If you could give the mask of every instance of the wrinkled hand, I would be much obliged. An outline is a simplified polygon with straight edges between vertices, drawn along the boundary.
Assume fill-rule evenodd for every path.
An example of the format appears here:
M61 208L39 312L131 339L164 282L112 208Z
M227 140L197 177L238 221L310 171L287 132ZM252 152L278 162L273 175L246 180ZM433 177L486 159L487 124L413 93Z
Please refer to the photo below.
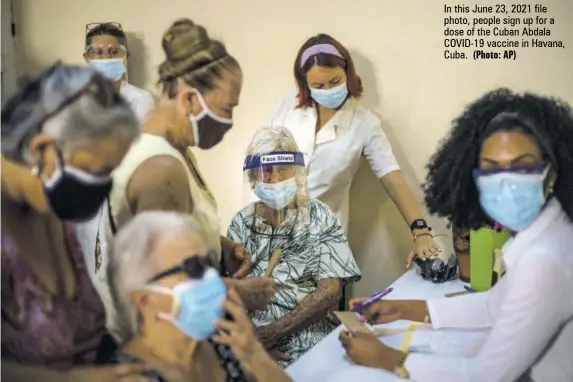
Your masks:
M426 235L422 236L419 236L414 240L413 247L409 254L407 262L407 268L411 267L414 257L418 257L422 259L433 258L438 256L442 250L434 241L432 236Z
M234 243L225 253L225 262L227 266L230 276L235 279L240 279L245 278L248 274L252 266L252 262L250 257L248 253L242 244Z
M371 334L356 332L349 332L342 330L339 335L339 340L345 350L347 355L358 365L374 368L378 368L391 371L397 366L403 354L399 351L388 347L377 339L377 337Z
M150 380L140 374L145 370L145 366L138 364L124 364L120 365L95 367L81 367L72 369L68 373L68 381L71 382L150 382Z
M252 310L259 310L265 308L270 302L272 297L276 291L276 287L275 283L271 278L265 277L249 277L245 279L235 280L234 287L244 303L247 309Z
M273 328L272 324L264 326L260 326L255 329L256 334L259 340L265 348L265 349L270 350L274 348L279 338L278 335L278 331Z
M370 324L382 324L392 322L403 318L398 305L394 300L379 300L358 311ZM355 306L369 299L369 297L365 297L361 298L357 298L349 300L349 308L352 312Z
M223 302L223 306L233 319L233 321L225 320L221 320L217 321L218 334L213 336L213 341L220 344L224 344L230 347L247 372L252 373L255 362L262 357L268 357L262 345L258 340L256 336L253 324L247 316L245 312L245 307L239 295L236 290L230 289L228 293L228 299Z

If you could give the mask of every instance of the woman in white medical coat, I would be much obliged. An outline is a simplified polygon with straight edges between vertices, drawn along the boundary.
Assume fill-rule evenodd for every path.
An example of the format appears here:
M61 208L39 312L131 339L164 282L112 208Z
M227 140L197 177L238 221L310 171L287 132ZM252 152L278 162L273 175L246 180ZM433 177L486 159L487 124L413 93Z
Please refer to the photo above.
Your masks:
M413 235L413 248L410 259L415 255L423 258L436 256L441 250L433 240L431 229L423 218L421 207L404 179L378 117L359 103L363 89L349 52L331 36L319 34L303 44L296 57L294 71L297 87L286 94L276 106L266 125L286 127L292 132L300 149L305 155L305 161L308 167L308 186L311 197L321 199L339 216L346 231L348 223L350 185L359 166L361 157L366 156L371 168L402 214Z
M84 58L88 64L115 82L120 94L127 100L141 125L146 121L155 104L153 96L147 91L127 83L127 58L129 54L126 35L122 28L121 24L113 22L105 23L91 23L86 26L86 32ZM90 273L94 275L107 253L107 247L104 235L98 235L98 231L104 232L105 212L103 207L94 218L78 225L78 234Z

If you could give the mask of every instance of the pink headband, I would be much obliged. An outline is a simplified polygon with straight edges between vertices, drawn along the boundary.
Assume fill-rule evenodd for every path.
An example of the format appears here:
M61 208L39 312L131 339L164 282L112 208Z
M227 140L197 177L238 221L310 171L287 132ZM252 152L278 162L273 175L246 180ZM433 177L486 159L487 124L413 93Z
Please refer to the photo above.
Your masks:
M333 45L329 44L318 44L310 47L305 50L302 55L300 61L300 67L302 68L309 58L318 54L328 54L336 56L344 59L344 58Z

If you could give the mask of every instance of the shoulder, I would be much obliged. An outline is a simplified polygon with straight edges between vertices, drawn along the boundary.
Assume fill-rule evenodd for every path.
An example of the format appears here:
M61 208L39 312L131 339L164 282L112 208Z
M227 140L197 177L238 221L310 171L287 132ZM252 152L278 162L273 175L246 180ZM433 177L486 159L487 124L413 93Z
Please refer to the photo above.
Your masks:
M168 184L174 185L182 183L183 181L187 182L187 172L182 162L176 157L169 155L157 155L146 159L137 167L132 176L130 182L130 188L140 188L147 189Z
M312 197L309 201L309 207L311 218L315 222L323 222L328 221L331 219L336 219L336 215L332 211L330 207L323 202Z
M235 214L232 219L231 224L244 224L244 223L249 217L253 215L254 207L255 202L251 202L244 207Z
M379 117L371 111L371 110L364 106L360 100L353 100L354 105L353 107L356 119L360 124L373 129L382 129L382 123Z
M153 97L151 93L141 88L135 86L126 82L121 85L120 93L128 102L149 101L153 102Z

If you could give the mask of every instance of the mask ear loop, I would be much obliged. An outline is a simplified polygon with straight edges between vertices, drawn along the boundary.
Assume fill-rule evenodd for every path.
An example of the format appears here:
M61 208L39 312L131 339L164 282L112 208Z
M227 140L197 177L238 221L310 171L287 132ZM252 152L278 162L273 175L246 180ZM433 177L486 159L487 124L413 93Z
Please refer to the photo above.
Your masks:
M157 313L157 317L163 320L167 321L172 322L178 312L179 301L176 295L172 289L158 285L151 284L146 286L146 289L150 290L150 291L165 295L168 295L172 297L172 303L171 312L167 313L161 312Z
M544 190L544 196L546 200L546 201L553 196L553 194L554 180L550 180L547 185L547 186L546 190ZM549 174L552 167L549 163L546 168L543 171L542 175L543 179L543 180L544 185L546 180Z
M202 111L196 116L194 116L197 122L201 119L206 115L209 115L213 119L218 122L225 124L232 124L233 120L228 118L224 118L219 116L212 111L207 105L201 93L198 90L194 89L193 90L197 96L197 97L202 108Z

